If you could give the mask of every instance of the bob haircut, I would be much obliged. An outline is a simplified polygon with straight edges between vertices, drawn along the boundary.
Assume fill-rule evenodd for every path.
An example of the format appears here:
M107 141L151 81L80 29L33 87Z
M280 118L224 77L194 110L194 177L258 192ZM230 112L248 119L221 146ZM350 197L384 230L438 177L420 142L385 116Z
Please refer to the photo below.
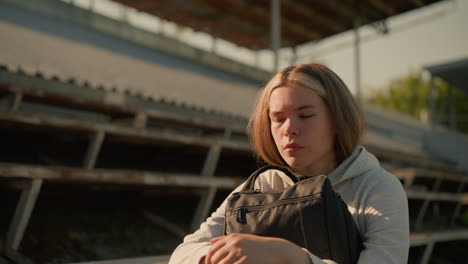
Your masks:
M277 72L259 93L254 111L249 121L247 128L247 134L255 152L258 158L272 165L290 168L281 156L274 141L271 131L271 122L269 116L269 102L271 93L275 88L287 86L300 86L308 88L312 90L323 99L328 108L335 130L334 151L337 164L342 163L352 152L359 143L363 134L364 128L364 119L360 108L345 84L338 75L325 66L317 64L300 64L287 67Z

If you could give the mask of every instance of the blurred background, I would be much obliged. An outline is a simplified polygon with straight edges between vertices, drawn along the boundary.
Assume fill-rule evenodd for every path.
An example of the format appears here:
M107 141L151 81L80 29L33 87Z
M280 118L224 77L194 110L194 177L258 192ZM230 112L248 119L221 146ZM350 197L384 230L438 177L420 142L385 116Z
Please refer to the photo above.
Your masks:
M196 229L236 186L261 165L254 157L245 134L245 128L258 92L275 71L294 63L320 63L329 67L343 79L363 107L368 125L362 144L379 159L382 165L400 179L409 198L411 233L410 263L468 263L468 78L468 0L260 0L256 1L196 0L0 0L0 263L167 263L170 254L186 234Z

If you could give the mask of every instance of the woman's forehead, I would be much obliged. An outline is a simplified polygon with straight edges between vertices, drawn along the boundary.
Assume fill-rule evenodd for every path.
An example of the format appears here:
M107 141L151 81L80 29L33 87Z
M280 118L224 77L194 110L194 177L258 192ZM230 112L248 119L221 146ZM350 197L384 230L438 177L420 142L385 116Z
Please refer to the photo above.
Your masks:
M270 111L279 111L284 108L296 110L296 109L301 110L301 109L319 107L323 104L323 100L313 89L299 86L291 86L281 86L274 89L270 95L269 105Z

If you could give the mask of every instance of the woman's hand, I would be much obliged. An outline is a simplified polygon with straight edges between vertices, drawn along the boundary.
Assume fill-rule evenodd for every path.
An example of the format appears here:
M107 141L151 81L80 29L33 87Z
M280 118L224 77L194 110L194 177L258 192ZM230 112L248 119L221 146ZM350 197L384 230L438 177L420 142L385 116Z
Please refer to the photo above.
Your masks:
M284 239L272 237L265 237L248 234L239 234L235 233L229 235L218 237L211 240L212 246L204 259L204 264L216 264L220 263L227 264L260 264L264 263L269 264L295 263L302 264L302 263L306 264L310 263L306 252L296 245L291 242Z

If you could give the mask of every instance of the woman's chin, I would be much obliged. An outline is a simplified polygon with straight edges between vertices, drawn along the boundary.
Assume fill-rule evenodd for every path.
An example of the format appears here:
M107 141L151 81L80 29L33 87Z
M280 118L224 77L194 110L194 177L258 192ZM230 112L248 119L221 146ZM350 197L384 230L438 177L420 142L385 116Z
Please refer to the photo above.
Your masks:
M304 167L304 162L301 162L301 161L297 159L292 159L290 158L286 160L287 164L295 171L300 171L300 169Z

